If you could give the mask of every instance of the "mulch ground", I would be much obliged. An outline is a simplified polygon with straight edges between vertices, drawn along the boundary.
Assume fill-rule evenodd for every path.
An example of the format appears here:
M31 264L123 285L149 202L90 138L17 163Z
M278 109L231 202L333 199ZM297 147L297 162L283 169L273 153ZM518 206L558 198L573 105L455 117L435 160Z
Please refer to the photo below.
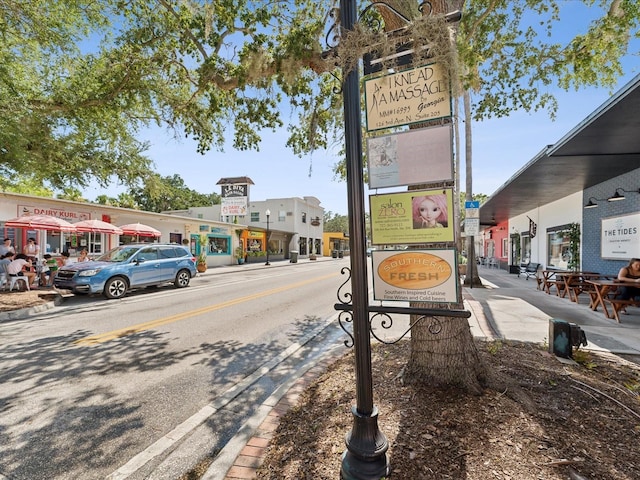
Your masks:
M524 480L556 479L593 480L640 480L640 366L613 355L578 352L575 357L581 364L563 364L540 345L500 341L489 343L478 341L477 346L493 377L482 395L475 396L456 389L439 389L421 385L408 385L403 382L402 369L409 356L409 342L373 347L373 371L375 404L379 411L379 427L390 443L387 455L393 479L481 479ZM283 417L258 474L259 479L334 480L340 477L341 457L345 449L345 435L352 427L351 407L355 404L353 353L335 362L303 395L298 405Z

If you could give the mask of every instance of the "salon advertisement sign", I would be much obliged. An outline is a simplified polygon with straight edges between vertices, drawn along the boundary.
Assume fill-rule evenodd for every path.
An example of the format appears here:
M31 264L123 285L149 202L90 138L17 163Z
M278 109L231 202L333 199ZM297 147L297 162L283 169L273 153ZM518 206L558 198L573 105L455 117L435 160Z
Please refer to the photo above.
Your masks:
M455 249L434 249L432 250L385 250L372 252L373 271L374 299L380 301L409 301L439 303L458 303L458 283Z
M433 190L415 190L411 191L369 196L371 223L371 240L374 245L415 244L450 242L454 241L453 202L453 189L435 189Z
M640 258L640 213L602 219L601 242L601 255L603 259L628 260L632 258Z

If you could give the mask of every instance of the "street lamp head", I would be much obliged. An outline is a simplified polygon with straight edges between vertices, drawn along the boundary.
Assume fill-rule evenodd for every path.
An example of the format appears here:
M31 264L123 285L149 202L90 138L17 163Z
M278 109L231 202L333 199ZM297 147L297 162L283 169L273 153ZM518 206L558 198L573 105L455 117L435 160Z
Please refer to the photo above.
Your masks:
M265 214L268 218L269 217L271 212L270 211L268 208L265 212Z

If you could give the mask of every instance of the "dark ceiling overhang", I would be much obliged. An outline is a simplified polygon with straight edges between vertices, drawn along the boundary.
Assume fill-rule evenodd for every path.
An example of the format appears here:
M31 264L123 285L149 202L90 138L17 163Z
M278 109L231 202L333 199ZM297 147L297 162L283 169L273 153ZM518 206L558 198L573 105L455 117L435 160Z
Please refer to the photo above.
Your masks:
M546 147L488 198L480 209L480 224L487 226L497 224L535 208L560 199L640 167L640 74L555 144Z

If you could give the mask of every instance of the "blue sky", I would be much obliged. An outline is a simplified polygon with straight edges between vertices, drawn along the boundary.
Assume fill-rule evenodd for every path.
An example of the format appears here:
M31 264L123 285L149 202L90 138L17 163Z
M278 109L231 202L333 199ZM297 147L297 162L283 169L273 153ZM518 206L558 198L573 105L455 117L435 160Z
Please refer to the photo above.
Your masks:
M176 140L164 130L156 128L144 132L143 138L151 143L151 147L146 153L155 163L157 171L163 176L180 175L188 187L202 193L221 192L216 184L221 177L249 176L255 184L250 187L250 200L258 201L273 198L316 196L326 211L346 215L348 210L346 183L334 179L332 168L338 159L332 152L320 151L300 159L285 147L287 133L285 127L276 132L262 131L263 140L260 151L239 152L230 147L223 152L211 151L203 155L197 153L195 143L188 139ZM576 92L557 91L555 95L559 103L556 120L552 122L546 112L531 114L518 112L505 118L489 120L473 124L473 192L490 195L546 146L556 142L640 72L637 56L628 58L625 63L625 72L614 89L587 89ZM560 31L571 38L576 25L588 23L586 18L593 16L595 10L589 10L580 2L566 2L566 8L570 10L573 21L568 21ZM92 200L102 193L115 197L125 189L115 185L109 188L84 190L85 197ZM463 170L461 175L462 191L466 183ZM636 40L631 44L637 46L640 42ZM368 210L368 197L364 203ZM365 196L370 193L365 186Z

